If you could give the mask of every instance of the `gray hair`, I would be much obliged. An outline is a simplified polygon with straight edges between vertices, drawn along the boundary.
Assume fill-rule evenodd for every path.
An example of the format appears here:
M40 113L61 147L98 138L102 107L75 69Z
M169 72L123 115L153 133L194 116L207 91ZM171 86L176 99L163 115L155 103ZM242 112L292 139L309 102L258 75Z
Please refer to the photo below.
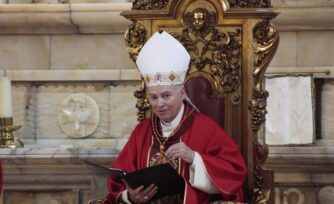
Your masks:
M186 90L183 84L181 85L177 85L174 87L178 90L176 91L181 91L183 88L185 91L185 96L184 101L188 102L189 104L199 112L200 112L198 108L195 106L187 95Z

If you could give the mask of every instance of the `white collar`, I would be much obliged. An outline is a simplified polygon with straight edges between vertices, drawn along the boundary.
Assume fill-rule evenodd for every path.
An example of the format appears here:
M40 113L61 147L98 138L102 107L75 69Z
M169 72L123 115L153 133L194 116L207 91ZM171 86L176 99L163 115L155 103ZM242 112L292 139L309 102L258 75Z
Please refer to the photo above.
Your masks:
M168 137L172 134L175 129L179 124L181 121L183 115L184 109L184 105L183 103L180 109L180 110L175 118L170 122L165 122L161 121L160 124L161 124L163 137Z

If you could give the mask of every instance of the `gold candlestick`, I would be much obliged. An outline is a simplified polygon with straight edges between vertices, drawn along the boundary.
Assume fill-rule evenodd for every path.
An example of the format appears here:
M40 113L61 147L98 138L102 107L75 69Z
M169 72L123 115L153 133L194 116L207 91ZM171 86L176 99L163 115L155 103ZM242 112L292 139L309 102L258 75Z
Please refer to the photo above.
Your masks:
M14 134L12 133L22 127L13 125L13 118L0 118L0 148L11 148L22 147L24 146L23 142L16 138L15 139Z

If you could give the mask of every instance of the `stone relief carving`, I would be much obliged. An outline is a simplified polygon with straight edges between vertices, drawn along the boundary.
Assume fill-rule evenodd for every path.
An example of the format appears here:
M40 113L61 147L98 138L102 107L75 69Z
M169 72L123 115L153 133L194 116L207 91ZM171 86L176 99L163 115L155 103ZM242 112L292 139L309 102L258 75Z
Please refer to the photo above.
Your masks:
M190 69L187 74L191 74L194 71L200 71L211 75L214 77L210 84L217 84L217 86L213 87L214 95L218 96L227 94L231 94L231 99L233 103L239 103L240 99L240 89L239 91L241 74L241 28L233 28L235 31L221 31L215 28L217 19L216 13L215 13L204 8L197 8L192 11L184 14L184 18L185 29L180 33L172 33L187 49L191 56L191 60ZM196 70L190 70L193 66Z
M324 186L326 187L322 187L317 194L317 197L320 204L329 204L333 203L334 199L334 187L332 186Z
M293 194L297 195L297 200L296 204L305 204L305 196L299 189L295 188L291 188L289 189L285 191L284 190L283 197L283 204L290 204L289 197Z
M62 102L60 111L58 115L58 122L61 129L66 135L72 138L83 138L88 136L94 132L97 128L99 124L100 120L100 113L98 105L95 100L91 97L85 94L80 93L76 93L69 96L65 98Z

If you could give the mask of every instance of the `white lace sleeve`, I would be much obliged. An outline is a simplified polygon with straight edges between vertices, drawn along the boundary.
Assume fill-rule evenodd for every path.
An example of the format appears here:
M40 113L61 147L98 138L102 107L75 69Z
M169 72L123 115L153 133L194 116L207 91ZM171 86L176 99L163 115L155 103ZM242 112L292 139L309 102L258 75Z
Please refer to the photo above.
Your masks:
M189 169L190 177L189 181L192 186L205 192L208 193L214 194L215 193L219 193L218 189L215 186L211 181L209 177L205 168L204 163L201 156L196 151L195 154L193 162Z
M131 204L131 203L128 198L128 193L127 189L123 191L121 195L122 199L122 201L126 203L127 204Z

